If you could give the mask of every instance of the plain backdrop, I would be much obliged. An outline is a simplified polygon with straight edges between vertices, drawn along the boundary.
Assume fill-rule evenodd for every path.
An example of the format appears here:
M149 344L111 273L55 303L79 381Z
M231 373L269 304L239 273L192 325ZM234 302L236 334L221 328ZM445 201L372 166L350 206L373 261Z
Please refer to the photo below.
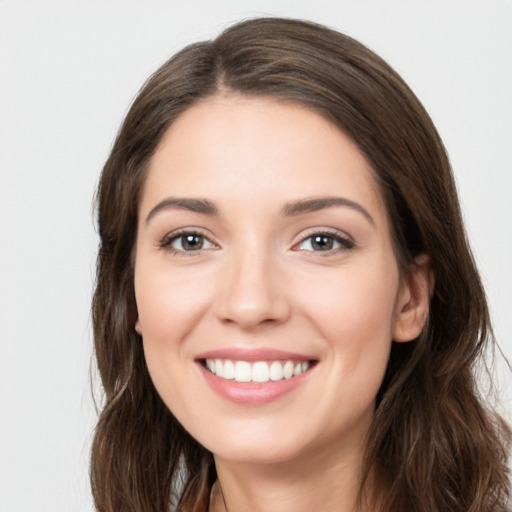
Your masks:
M92 198L98 177L120 123L134 95L151 72L185 44L212 37L234 20L262 15L277 15L310 19L349 33L375 50L402 74L430 112L449 151L459 189L469 235L487 288L498 339L507 357L512 358L512 4L510 0L347 1L301 0L243 1L146 1L112 0L56 1L0 0L0 167L0 255L0 338L0 510L7 512L92 511L88 480L88 453L95 416L89 380L92 341L89 314L97 242L92 213ZM502 361L497 366L505 411L510 417L512 376Z

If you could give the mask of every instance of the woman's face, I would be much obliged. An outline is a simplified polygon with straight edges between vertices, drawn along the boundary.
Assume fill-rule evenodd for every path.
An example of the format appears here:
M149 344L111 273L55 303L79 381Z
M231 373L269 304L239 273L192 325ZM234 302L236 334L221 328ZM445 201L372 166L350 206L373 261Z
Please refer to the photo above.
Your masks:
M292 461L307 454L331 454L334 443L349 450L360 447L372 417L376 395L383 378L393 337L404 339L402 317L410 301L410 287L400 279L385 206L368 164L352 141L322 117L302 107L262 98L232 96L210 98L191 107L169 128L152 158L140 205L135 264L135 289L138 314L136 329L142 336L148 368L160 396L189 433L219 458L249 462Z

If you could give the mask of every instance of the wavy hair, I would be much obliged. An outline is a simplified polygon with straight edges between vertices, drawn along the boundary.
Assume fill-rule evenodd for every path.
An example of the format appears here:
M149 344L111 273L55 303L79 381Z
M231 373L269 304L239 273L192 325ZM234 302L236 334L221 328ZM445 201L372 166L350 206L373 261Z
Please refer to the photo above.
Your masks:
M105 397L93 440L90 474L95 504L99 512L156 512L207 509L210 489L216 477L212 455L186 432L157 395L146 366L140 337L134 330L137 314L134 292L134 249L140 196L149 162L167 128L191 105L212 95L235 93L250 96L267 96L305 106L320 114L353 139L370 164L389 212L399 266L404 272L418 254L429 254L436 277L427 324L419 337L410 343L393 345L387 371L380 390L366 453L361 494L377 499L383 512L402 510L422 512L481 512L506 510L511 495L506 464L511 430L480 395L475 376L489 345L494 345L484 290L467 241L448 157L430 117L404 81L380 57L352 38L317 24L292 19L260 18L235 24L211 41L190 45L171 58L149 78L130 108L102 172L97 193L97 213L100 242L92 310L95 353Z

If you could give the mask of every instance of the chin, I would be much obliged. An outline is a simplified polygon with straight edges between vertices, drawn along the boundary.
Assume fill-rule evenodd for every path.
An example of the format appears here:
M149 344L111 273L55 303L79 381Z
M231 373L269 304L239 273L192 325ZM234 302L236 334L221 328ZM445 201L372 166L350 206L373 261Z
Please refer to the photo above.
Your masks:
M292 438L289 424L282 426L264 424L261 420L256 426L253 422L242 421L232 425L222 425L205 422L204 425L208 425L208 431L200 427L196 430L191 428L189 431L201 445L212 452L214 456L222 459L245 464L270 464L287 462L292 460L305 450L304 439L308 435L304 433L296 432Z
M246 438L246 441L226 446L217 446L217 451L213 452L215 458L226 460L240 464L255 465L272 465L288 463L300 457L302 450L297 447L288 446L284 446L280 443L273 440L261 443L248 443Z

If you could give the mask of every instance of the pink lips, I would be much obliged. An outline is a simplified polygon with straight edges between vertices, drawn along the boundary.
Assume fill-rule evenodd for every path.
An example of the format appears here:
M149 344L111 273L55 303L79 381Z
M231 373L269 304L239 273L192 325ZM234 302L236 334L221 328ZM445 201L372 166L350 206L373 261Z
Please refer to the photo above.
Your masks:
M264 348L258 349L225 348L227 349L218 349L204 352L196 356L196 360L213 359L220 359L243 360L248 362L262 360L310 360L315 358L307 355L278 350Z
M300 361L309 361L314 359L307 355L271 349L250 349L231 348L227 349L221 349L204 352L198 355L196 362L203 377L212 390L222 397L237 404L254 406L270 403L291 392L303 384L309 377L311 370L291 378L261 383L249 382L238 382L218 377L205 368L204 363L205 359L227 359L235 361L248 361L246 362L283 360Z

